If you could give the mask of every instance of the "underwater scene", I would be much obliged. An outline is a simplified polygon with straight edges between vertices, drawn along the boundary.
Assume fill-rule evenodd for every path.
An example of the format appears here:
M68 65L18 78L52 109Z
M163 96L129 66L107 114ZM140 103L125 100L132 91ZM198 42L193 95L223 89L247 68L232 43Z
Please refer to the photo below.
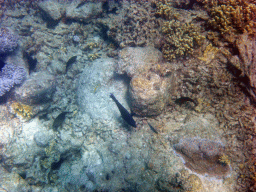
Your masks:
M256 0L250 0L10 0L0 0L0 192L252 192L256 190Z

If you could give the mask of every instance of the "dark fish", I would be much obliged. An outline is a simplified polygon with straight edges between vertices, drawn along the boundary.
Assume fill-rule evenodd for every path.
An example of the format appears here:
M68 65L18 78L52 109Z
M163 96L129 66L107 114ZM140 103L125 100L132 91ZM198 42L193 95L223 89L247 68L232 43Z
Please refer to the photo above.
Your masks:
M176 105L177 104L181 104L179 105L186 103L184 102L189 102L187 101L194 103L196 107L198 104L197 100L192 99L188 97L182 97L180 98L175 100Z
M150 128L154 133L158 134L158 132L148 121L148 124Z
M133 118L131 114L121 105L112 93L111 92L110 96L116 104L120 112L122 117L127 123L133 127L136 127L136 123Z
M53 123L53 126L52 127L54 131L58 131L56 130L60 127L62 127L62 125L65 119L66 114L69 113L73 113L71 112L61 112L55 119Z
M66 72L70 69L73 63L76 62L77 56L74 56L72 57L67 61L66 66Z

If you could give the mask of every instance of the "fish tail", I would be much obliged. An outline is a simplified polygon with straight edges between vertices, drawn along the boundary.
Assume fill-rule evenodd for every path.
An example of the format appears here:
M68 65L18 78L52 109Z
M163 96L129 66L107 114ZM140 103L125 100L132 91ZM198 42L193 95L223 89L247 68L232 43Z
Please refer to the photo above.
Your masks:
M114 101L118 101L117 100L113 94L112 92L110 95L110 96Z

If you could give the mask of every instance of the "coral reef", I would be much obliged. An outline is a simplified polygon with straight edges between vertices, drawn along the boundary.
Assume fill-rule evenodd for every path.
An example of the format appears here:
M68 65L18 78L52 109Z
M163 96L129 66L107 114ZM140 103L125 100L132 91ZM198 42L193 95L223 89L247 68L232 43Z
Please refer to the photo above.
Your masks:
M109 14L108 17L109 18L98 20L98 23L103 26L104 29L107 29L107 37L113 42L121 47L132 46L141 46L152 45L154 44L154 40L160 36L158 29L160 25L158 21L155 17L155 10L152 5L150 1L138 1L133 0L129 1L119 1L122 5L117 12L119 14Z
M225 39L233 40L232 35L239 34L246 32L250 35L255 36L256 28L256 2L249 0L242 0L244 1L238 0L237 1L231 0L196 0L199 2L203 3L210 14L212 19L208 22L212 27L217 30L223 35L228 37Z
M138 47L135 48L131 47L127 47L119 51L119 59L117 67L117 73L120 74L126 74L130 77L132 78L134 76L149 70L149 69L155 65L163 62L163 58L162 53L158 50L152 47L142 47L144 48Z
M205 38L204 36L200 35L200 27L193 24L191 20L189 21L184 20L180 19L182 12L180 12L176 9L172 7L172 4L165 0L163 4L162 2L157 3L157 10L156 15L157 15L168 21L164 21L162 27L162 31L164 34L164 44L162 48L163 53L165 58L169 60L175 59L175 58L192 54L194 49L202 43Z
M8 52L12 52L16 47L17 49L18 43L18 36L14 34L14 33L11 29L4 27L3 26L0 30L0 54L6 53Z
M52 99L52 95L54 94L55 90L55 77L51 75L46 72L36 72L38 73L33 73L20 87L15 90L15 96L16 100L24 104L30 105L46 103Z
M148 72L144 74L143 73L133 77L130 83L130 87L129 91L131 98L132 107L132 111L141 116L155 116L161 114L161 113L165 108L169 100L170 95L168 94L169 92L169 87L174 83L172 82L171 82L170 78L164 78L157 74L152 72Z
M209 64L215 57L218 52L219 51L217 47L215 47L211 44L210 45L209 43L204 51L203 55L204 56L200 57L197 58L203 61L207 63L205 64Z
M199 29L192 24L188 23L184 24L180 22L175 20L170 20L172 21L164 22L162 30L165 35L166 35L165 40L166 42L163 47L162 51L164 55L165 58L169 60L175 59L176 57L185 56L189 54L192 54L194 49L197 45L200 45L205 38L205 37L199 34L198 30Z
M27 73L23 67L17 66L13 64L5 64L5 65L0 73L0 96L2 96L7 92L16 84L21 84L22 82L26 77Z
M138 115L143 116L155 116L160 114L165 108L169 100L169 93L170 89L174 83L171 79L172 79L170 67L168 64L163 62L163 56L161 52L155 48L151 47L135 47L137 48L130 47L126 47L119 52L119 58L117 69L117 74L126 74L131 78L129 92L131 99L132 110Z

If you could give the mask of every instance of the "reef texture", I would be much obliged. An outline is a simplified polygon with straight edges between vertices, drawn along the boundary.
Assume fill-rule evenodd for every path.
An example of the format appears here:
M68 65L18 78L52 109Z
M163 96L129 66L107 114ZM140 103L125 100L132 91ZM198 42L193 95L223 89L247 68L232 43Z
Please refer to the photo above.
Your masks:
M174 145L174 148L179 155L184 159L185 163L186 166L190 169L195 172L203 175L207 175L219 178L227 176L230 174L231 169L229 165L224 160L223 162L221 157L225 154L224 153L225 148L224 147L221 143L214 141L204 139L192 138L184 138L186 139L181 139L179 143Z
M171 69L165 66L169 64L163 62L163 57L162 53L158 50L152 47L143 47L145 48L137 47L135 48L129 47L121 50L119 54L120 58L118 64L117 73L122 74L127 74L131 79L130 85L129 94L131 98L132 111L141 116L152 116L159 115L165 108L169 100L170 95L169 92L173 84L171 80Z
M163 78L159 75L153 72L149 72L144 74L143 73L131 79L129 93L130 93L133 112L141 116L153 116L160 115L161 113L165 108L169 100L169 87L170 87L172 83L170 79L171 78Z
M76 20L80 22L88 22L93 18L99 17L102 12L103 12L102 8L102 4L101 2L93 3L88 2L84 3L82 3L79 1L74 1L66 11L66 16L68 19L72 19Z
M119 55L119 59L117 67L117 73L120 74L126 74L130 77L132 78L132 77L141 73L147 71L153 66L156 64L162 63L163 61L162 53L158 50L152 47L142 47L144 48L138 47L128 47L121 50L120 49Z
M108 18L97 21L107 29L107 34L108 38L112 40L113 43L121 47L132 46L138 46L153 45L155 40L160 36L158 29L160 25L155 16L155 10L152 5L151 1L137 1L133 0L129 1L119 1L123 5L117 9L117 14L108 14Z
M55 90L55 80L54 76L51 75L46 72L36 72L38 73L33 73L24 83L23 85L16 90L15 89L15 94L16 100L22 103L30 105L34 104L45 103L50 100L51 100L53 94Z
M238 57L233 55L230 59L230 61L237 70L238 72L235 73L236 77L240 80L241 84L248 92L252 97L255 102L256 100L256 56L255 58L256 52L256 37L250 38L246 32L238 37L236 41L235 46L238 50Z
M164 44L162 52L163 52L165 58L169 60L175 59L177 57L184 56L192 54L195 47L201 44L202 40L204 40L203 36L199 34L198 29L197 27L190 23L184 23L184 24L178 21L172 20L173 21L165 22L162 29L162 30L165 35L165 44Z
M44 15L45 13L47 17L53 20L55 20L55 21L60 19L63 14L63 10L61 6L58 2L52 1L40 1L42 2L38 3L38 7L40 8Z

